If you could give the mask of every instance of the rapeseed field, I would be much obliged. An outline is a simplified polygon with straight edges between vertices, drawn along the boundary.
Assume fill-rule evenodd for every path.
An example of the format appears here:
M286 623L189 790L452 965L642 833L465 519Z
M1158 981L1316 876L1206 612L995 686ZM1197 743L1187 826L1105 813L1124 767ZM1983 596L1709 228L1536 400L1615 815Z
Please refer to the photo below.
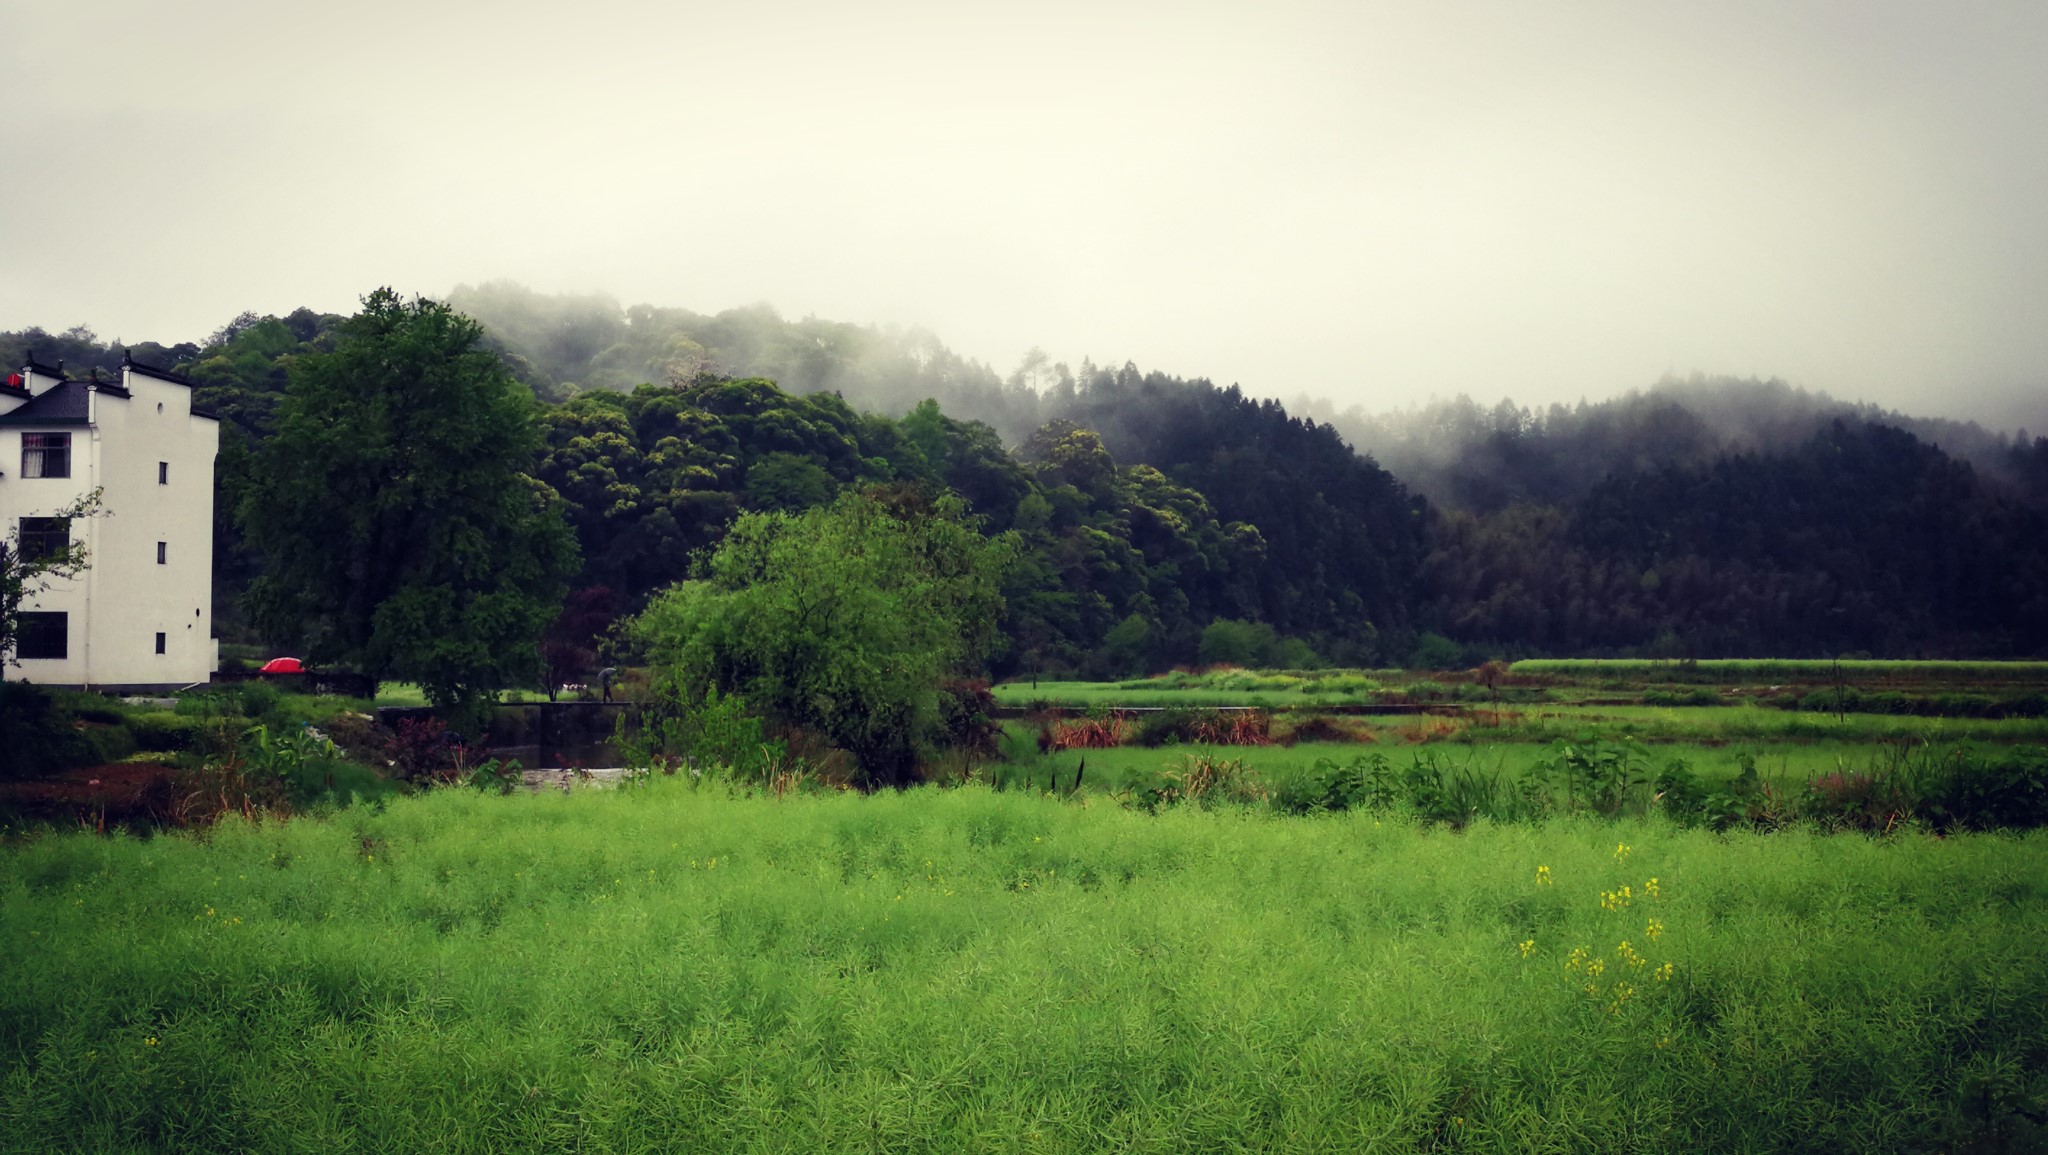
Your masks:
M1834 1151L2039 1150L2048 1084L2048 837L1683 830L1657 818L1423 827L1386 812L1284 817L1267 808L1131 810L1086 793L1070 800L978 788L757 798L676 777L618 791L502 797L449 789L331 814L147 838L44 834L0 848L0 1145L11 1150L400 1151Z

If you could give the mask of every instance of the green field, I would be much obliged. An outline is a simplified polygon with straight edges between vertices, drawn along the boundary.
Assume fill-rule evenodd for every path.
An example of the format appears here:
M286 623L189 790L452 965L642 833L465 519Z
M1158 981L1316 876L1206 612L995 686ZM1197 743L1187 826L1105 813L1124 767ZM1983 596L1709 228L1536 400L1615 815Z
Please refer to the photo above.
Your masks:
M1016 1150L2038 1150L2048 1069L2048 837L1868 838L1799 833L1710 835L1647 820L1423 829L1388 814L1289 819L1236 810L1137 811L979 789L747 799L669 779L632 791L501 797L445 790L319 821L222 824L203 838L45 835L0 853L0 940L9 943L9 981L0 987L0 1144L34 1150Z
M1468 710L1501 708L1525 713L1575 707L1629 707L1703 709L1755 706L1790 714L1874 714L1894 717L1987 720L2048 718L2048 662L1844 662L1768 661L1705 661L1693 663L1638 661L1520 661L1488 685L1478 671L1439 672L1384 670L1250 671L1225 668L1203 673L1177 672L1156 677L1115 682L1050 681L1006 683L993 688L997 704L1018 710L1074 710L1246 707L1283 711L1390 706L1406 710L1460 706ZM1896 727L1887 737L1906 736L1912 727Z
M1512 663L1511 672L1518 675L1669 681L1727 681L1760 679L1821 682L1839 676L1857 681L1880 680L2048 683L2048 661L1938 661L1850 659L1704 659L1689 661L1642 659L1528 659Z
M1471 723L1463 740L1497 740L1541 742L1591 735L1606 737L1632 736L1659 742L1803 741L1848 741L1878 743L1895 741L2025 743L2048 741L2048 718L1972 719L1869 714L1836 715L1778 710L1751 705L1699 707L1605 706L1548 706L1505 710L1501 726L1491 724L1492 711L1475 707L1467 713Z
M1191 755L1242 761L1269 788L1278 788L1305 775L1320 761L1346 762L1362 755L1380 754L1399 768L1418 758L1433 759L1447 767L1518 782L1534 773L1538 763L1555 756L1552 746L1532 743L1470 743L1452 742L1371 744L1315 742L1291 746L1239 747L1198 745L1067 750L1040 757L1030 743L1031 730L1013 722L1006 747L1011 757L982 768L982 777L1005 788L1054 784L1064 792L1080 773L1084 788L1115 793L1180 767ZM1781 794L1796 795L1814 778L1831 773L1867 773L1886 764L1892 752L1863 740L1775 741L1712 745L1669 743L1643 746L1644 763L1653 771L1678 758L1709 780L1725 780L1737 774L1743 757L1754 759L1758 773ZM1962 745L1965 750L1997 751L1997 744Z
M1390 684L1354 672L1322 678L1280 674L1253 675L1237 672L1235 676L1173 675L1161 678L1116 682L1052 681L1002 683L991 690L1000 705L1022 707L1040 705L1086 708L1101 705L1132 707L1201 707L1230 706L1305 707L1320 705L1363 705L1382 701Z
M1679 686L1680 705L1648 705L1656 676L1552 675L1496 708L1452 675L1219 671L1116 683L1043 683L1099 721L1146 700L1185 709L1265 699L1276 739L1308 725L1302 743L1219 747L1196 742L1039 752L1040 718L1004 721L999 759L935 764L939 784L863 797L812 778L781 799L679 775L613 791L503 795L380 780L381 791L287 790L299 814L150 834L87 835L42 821L0 828L0 1150L581 1150L2028 1151L2048 1148L2048 832L1965 832L2048 824L2048 719L1825 712ZM282 732L368 705L247 687L149 715L90 706L95 732L174 738L234 707ZM1345 700L1426 704L1429 712L1318 713ZM1890 682L1914 702L1941 679Z

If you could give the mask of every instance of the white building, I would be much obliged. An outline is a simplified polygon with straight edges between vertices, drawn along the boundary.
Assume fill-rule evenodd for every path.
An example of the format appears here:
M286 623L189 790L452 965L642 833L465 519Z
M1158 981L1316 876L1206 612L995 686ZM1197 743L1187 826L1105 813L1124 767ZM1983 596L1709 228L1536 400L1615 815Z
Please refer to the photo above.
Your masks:
M193 388L184 377L124 360L120 381L66 380L61 370L31 362L0 380L0 525L19 532L23 553L71 539L84 545L89 567L76 578L57 581L25 602L12 663L0 676L44 684L115 690L167 689L206 681L219 664L212 629L213 471L218 442L218 418L192 406ZM97 488L102 493L101 514L64 523L50 516Z

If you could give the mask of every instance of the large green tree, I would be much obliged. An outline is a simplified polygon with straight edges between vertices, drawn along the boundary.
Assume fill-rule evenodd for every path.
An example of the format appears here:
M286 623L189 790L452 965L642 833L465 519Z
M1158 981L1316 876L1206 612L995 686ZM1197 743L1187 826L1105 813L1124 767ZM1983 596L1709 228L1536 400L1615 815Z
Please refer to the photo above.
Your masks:
M744 513L705 565L704 577L665 590L635 622L633 632L680 702L701 702L708 691L740 695L754 709L816 733L855 755L870 786L908 783L920 753L938 737L940 682L982 660L998 639L999 577L1010 553L1009 540L983 538L952 497L926 503L913 490L897 489L885 500L854 493L801 513Z
M378 289L343 326L332 348L295 357L274 433L258 450L240 517L265 562L248 598L255 621L274 638L304 639L314 659L352 664L373 679L415 680L438 707L469 711L492 689L533 681L539 668L538 639L558 612L578 555L555 492L532 475L541 442L530 393L483 344L480 325L443 304Z

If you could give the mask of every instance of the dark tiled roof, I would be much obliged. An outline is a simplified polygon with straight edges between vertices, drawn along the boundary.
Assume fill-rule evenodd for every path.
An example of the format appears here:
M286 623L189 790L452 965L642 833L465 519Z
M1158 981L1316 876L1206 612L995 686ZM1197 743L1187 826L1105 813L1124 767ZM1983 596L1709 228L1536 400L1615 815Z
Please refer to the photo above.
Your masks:
M135 361L124 349L122 365L126 368L139 373L162 380L191 387L193 383L183 375Z
M36 396L26 404L0 416L0 425L84 425L88 423L90 382L64 381Z
M45 376L61 379L63 375L61 365L55 367L43 364L37 361L31 353L26 354L26 364L20 367L24 370L31 370Z

